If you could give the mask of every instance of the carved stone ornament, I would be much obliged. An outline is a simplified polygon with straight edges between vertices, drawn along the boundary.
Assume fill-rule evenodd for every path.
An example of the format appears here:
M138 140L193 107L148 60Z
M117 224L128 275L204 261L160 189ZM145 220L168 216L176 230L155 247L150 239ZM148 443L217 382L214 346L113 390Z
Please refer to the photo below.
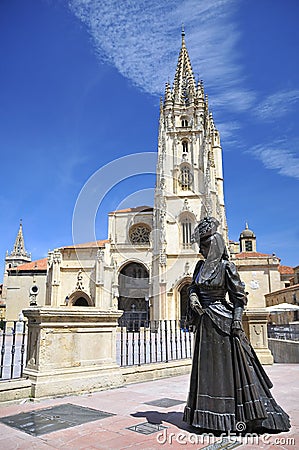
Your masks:
M134 226L129 230L129 237L132 244L149 244L150 240L150 232L151 232L150 228L146 226L143 224L138 224Z
M258 280L251 280L250 284L249 284L252 290L253 289L259 289L260 285L259 287L259 283Z
M166 266L167 260L166 254L165 251L161 250L160 253L160 266Z
M104 251L101 249L100 248L97 252L97 257L98 261L104 261Z
M84 290L83 281L83 277L81 268L78 272L77 277L76 290Z

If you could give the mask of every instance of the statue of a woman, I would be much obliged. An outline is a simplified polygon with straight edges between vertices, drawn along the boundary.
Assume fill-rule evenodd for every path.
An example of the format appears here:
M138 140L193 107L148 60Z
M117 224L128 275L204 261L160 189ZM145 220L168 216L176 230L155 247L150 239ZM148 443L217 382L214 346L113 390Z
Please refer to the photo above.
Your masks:
M289 417L275 401L270 392L272 385L259 361L242 328L242 313L247 300L243 285L234 264L228 260L228 255L222 236L216 231L219 223L215 218L208 217L200 221L194 231L193 240L199 245L199 249L205 260L200 260L195 267L192 284L189 289L188 320L195 328L194 349L189 394L183 420L192 426L207 430L222 431L273 431L271 432L288 431L290 427ZM227 292L229 301L225 300Z

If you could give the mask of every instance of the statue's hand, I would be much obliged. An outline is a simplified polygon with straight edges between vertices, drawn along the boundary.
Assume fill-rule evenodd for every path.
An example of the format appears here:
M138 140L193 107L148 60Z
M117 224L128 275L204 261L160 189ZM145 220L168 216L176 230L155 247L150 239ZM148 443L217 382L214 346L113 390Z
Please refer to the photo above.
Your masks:
M233 320L231 330L232 328L232 335L236 337L240 338L244 332L243 325L242 327L242 322L239 320Z
M200 314L204 314L202 313L204 312L202 308L198 297L196 293L191 293L189 299L190 297L190 305L191 309L195 311Z

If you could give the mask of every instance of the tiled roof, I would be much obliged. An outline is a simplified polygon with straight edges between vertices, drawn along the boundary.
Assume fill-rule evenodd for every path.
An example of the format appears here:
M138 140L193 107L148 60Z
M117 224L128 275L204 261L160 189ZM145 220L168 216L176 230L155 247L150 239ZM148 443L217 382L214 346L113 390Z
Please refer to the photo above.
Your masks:
M31 270L38 271L42 271L47 270L47 258L45 258L38 260L34 261L19 265L19 266L9 269L11 271L33 271Z
M86 248L101 248L105 246L105 244L109 242L109 240L107 239L105 240L101 240L85 243L76 244L71 246L67 246L61 247L61 249L65 249Z
M274 256L270 254L266 254L258 252L243 252L235 254L235 257L238 259L254 258L265 257L272 257Z
M132 212L151 212L153 211L153 207L147 206L140 206L136 207L119 210L113 211L108 214L111 214L121 213Z
M279 272L282 274L294 274L294 269L292 267L283 265L280 265L279 268Z

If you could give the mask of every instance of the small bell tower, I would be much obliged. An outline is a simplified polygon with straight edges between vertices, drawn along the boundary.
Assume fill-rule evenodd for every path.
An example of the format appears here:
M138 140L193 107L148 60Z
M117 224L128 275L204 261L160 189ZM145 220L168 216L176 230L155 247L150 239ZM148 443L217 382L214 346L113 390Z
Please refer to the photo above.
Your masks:
M248 227L248 223L246 221L245 225L245 229L241 232L239 239L240 245L240 252L256 252L256 237L253 231Z
M27 253L25 249L25 246L23 232L22 220L20 220L20 223L19 228L13 249L10 254L7 250L5 261L5 270L19 266L21 264L28 263L26 262L31 262L31 254Z

